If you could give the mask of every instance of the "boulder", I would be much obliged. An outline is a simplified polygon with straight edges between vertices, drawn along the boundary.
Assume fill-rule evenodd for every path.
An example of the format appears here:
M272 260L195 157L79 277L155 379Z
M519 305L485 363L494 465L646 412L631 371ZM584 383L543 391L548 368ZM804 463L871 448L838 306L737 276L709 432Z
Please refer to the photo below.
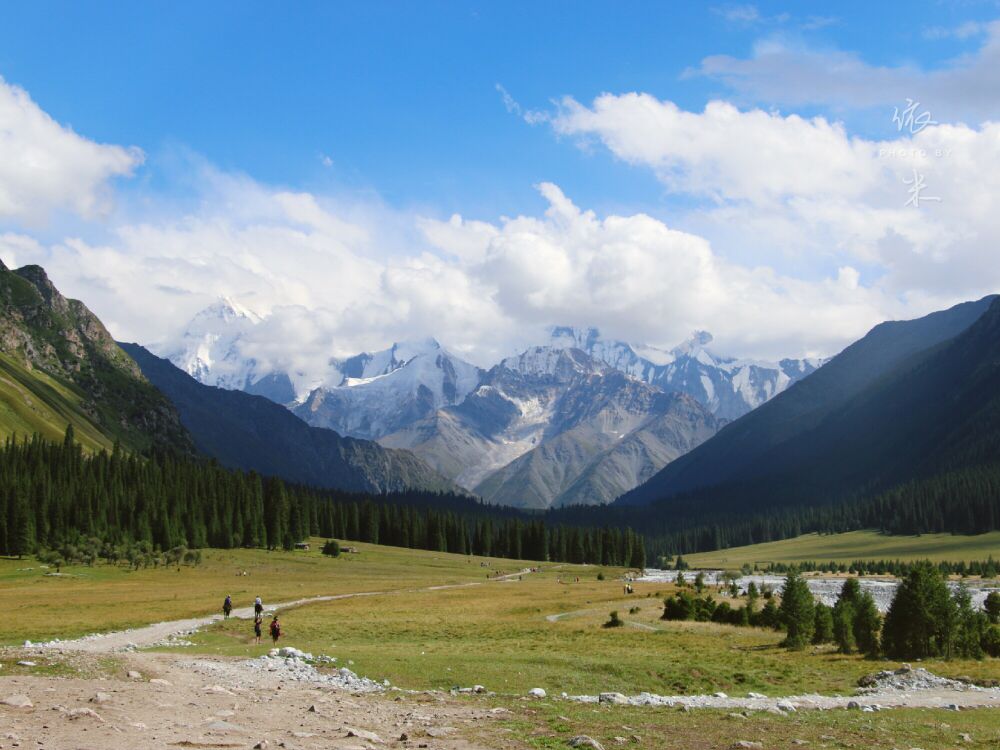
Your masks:
M585 748L589 750L604 750L603 745L596 740L586 735L581 735L570 738L568 741L569 746L575 748Z
M33 703L27 695L23 694L14 694L0 700L0 704L15 708L33 708Z
M628 700L626 696L621 693L615 692L607 692L599 694L599 702L620 705L628 704Z
M348 727L346 736L349 738L353 737L369 741L375 743L382 744L383 740L376 733L362 729Z
M545 698L547 694L545 690L541 688L533 688L528 691L528 695L532 697L539 698Z

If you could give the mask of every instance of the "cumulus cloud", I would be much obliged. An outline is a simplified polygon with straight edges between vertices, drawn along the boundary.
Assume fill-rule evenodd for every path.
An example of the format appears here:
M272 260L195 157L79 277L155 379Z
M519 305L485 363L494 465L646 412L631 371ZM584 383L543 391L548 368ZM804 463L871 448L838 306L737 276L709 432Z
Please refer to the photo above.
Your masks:
M559 134L598 140L618 158L653 170L669 191L701 200L685 220L722 247L749 246L761 257L768 252L790 257L806 255L821 258L825 265L844 262L872 267L882 288L898 296L944 299L957 295L970 297L1000 288L1000 265L993 262L1000 237L1000 222L990 203L1000 187L1000 123L988 122L978 127L946 124L930 125L892 140L874 141L850 136L842 125L819 117L810 119L756 110L742 111L726 102L710 102L702 112L689 112L645 94L601 95L589 107L566 99L551 124Z
M109 181L116 177L130 175L144 159L140 149L99 144L78 135L71 129L55 121L34 102L25 90L6 82L0 76L0 220L12 220L23 224L38 225L56 211L69 211L85 218L92 218L106 212L110 205Z
M181 208L165 202L140 218L121 213L95 231L44 244L17 228L0 234L0 254L8 264L41 263L65 292L86 301L119 338L149 343L169 341L200 309L227 295L266 317L246 343L246 353L267 366L309 374L320 374L329 358L384 347L393 341L431 336L482 366L535 341L552 324L596 325L613 337L670 347L698 328L712 331L723 353L767 357L831 354L883 319L918 315L1000 287L1000 264L987 263L1000 237L1000 218L991 205L1000 188L1000 125L934 125L887 142L853 137L841 123L713 103L696 113L644 94L603 95L588 106L567 98L547 120L559 135L598 142L623 161L653 170L666 187L694 208L669 222L643 213L600 214L578 205L554 183L537 186L548 206L542 214L496 219L429 216L386 206L371 198L355 199L277 188L196 161L187 175L196 191ZM97 146L54 124L38 112L52 127L37 148L47 153L63 138L76 139L96 154L130 154L125 148ZM914 171L927 178L927 196L941 199L918 207L904 205ZM766 258L814 256L824 261L799 274ZM48 203L50 210L100 205L76 197ZM99 197L103 183L93 183L91 194Z

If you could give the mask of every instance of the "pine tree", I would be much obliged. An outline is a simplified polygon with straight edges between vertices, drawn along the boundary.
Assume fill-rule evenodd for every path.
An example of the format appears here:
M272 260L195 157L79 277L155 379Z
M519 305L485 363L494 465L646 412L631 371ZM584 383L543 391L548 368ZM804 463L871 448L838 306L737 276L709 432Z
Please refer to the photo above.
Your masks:
M914 566L898 588L885 619L882 632L882 649L889 657L903 659L916 659L937 656L950 657L952 648L953 629L956 618L955 606L940 573L928 560Z
M815 644L827 643L833 640L834 630L832 611L830 607L822 603L816 603L814 611L814 630L811 641Z
M780 620L786 630L787 634L784 645L792 649L800 649L810 642L813 632L815 621L813 598L804 580L795 572L790 572L786 578L782 592L782 600L780 610Z

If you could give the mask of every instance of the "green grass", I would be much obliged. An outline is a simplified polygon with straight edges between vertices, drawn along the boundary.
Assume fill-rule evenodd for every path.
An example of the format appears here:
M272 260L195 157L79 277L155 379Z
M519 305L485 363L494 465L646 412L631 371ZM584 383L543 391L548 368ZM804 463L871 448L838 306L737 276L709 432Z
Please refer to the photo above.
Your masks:
M985 560L991 555L995 558L1000 557L1000 530L973 536L942 534L928 534L916 536L887 536L874 531L856 531L833 535L808 534L791 539L684 556L692 567L719 568L739 568L742 564L763 565L773 562L787 563L809 561L825 562L829 561L846 562L857 560L899 559L906 561L929 559L933 561L957 561Z
M37 433L52 441L62 441L67 424L73 424L77 440L88 450L111 449L113 441L103 434L82 406L84 400L79 390L62 382L39 370L29 370L7 354L0 354L0 439L15 434L23 437Z
M35 560L0 560L0 605L5 613L4 639L7 643L84 634L215 612L228 592L239 606L248 604L257 593L272 602L323 594L375 592L379 595L305 605L282 613L286 645L333 656L360 674L416 689L480 685L504 695L522 696L532 687L544 687L550 694L647 691L665 694L708 693L721 690L735 696L754 691L775 695L815 692L849 694L861 675L892 665L834 653L829 648L793 653L779 647L780 633L706 623L660 621L662 599L673 587L663 584L636 584L636 594L625 597L617 569L547 564L542 572L509 582L488 581L478 558L359 544L360 554L324 559L314 548L311 552L206 551L202 567L132 572L108 566L63 568L64 577L48 577ZM243 619L214 625L192 638L197 644L181 650L237 656L260 655L269 646L252 646L250 624ZM947 676L996 677L998 661L925 661L925 667ZM620 611L627 627L602 629L611 609ZM494 560L490 570L515 571L530 563ZM433 586L457 586L449 589L425 590ZM546 617L570 612L554 622ZM602 569L607 580L596 580Z
M784 717L757 711L739 719L726 711L704 709L688 712L667 708L646 708L588 705L540 700L523 706L512 705L513 713L509 719L482 729L480 736L484 742L505 743L500 746L566 750L570 737L585 733L607 748L618 746L617 737L625 738L625 747L664 750L726 750L739 740L761 742L765 749L798 747L794 740L806 741L805 748L863 748L867 750L889 750L897 748L995 748L1000 746L1000 714L994 709L982 709L957 713L936 709L896 709L875 714L846 711L804 711ZM963 741L960 734L968 734L972 742ZM511 742L512 736L521 740L516 744Z

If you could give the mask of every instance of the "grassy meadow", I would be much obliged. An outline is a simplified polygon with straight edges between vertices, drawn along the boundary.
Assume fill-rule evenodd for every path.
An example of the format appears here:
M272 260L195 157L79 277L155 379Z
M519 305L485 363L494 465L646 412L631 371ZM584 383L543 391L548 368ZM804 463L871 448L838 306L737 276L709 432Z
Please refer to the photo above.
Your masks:
M738 740L764 741L766 747L790 747L796 738L818 747L954 747L960 731L976 738L965 747L995 747L1000 738L998 711L895 710L878 714L836 711L779 716L758 712L740 719L725 711L601 706L552 700L552 695L605 692L683 694L723 691L736 697L754 691L772 695L803 693L851 694L859 676L894 665L835 653L828 647L792 653L780 647L781 633L706 623L660 621L662 598L674 590L671 584L635 584L635 595L624 595L620 569L544 564L541 572L505 581L487 580L487 572L515 572L534 563L484 559L358 544L359 553L324 559L314 544L310 552L206 551L201 566L136 571L105 566L64 568L57 578L33 560L0 559L0 605L8 615L3 641L9 643L120 628L214 612L229 592L239 607L260 593L267 603L323 594L369 593L373 595L300 606L282 613L286 645L333 656L358 673L414 690L483 684L498 696L460 698L509 709L507 718L482 729L484 742L503 748L565 748L567 738L584 732L613 747L621 736L632 746L646 748L722 748ZM250 624L243 619L216 623L193 637L194 647L177 647L174 652L256 656L271 646L252 646ZM996 677L996 661L924 661L926 668L948 676ZM35 673L72 674L74 664L41 663ZM525 701L522 696L533 686L547 689L549 699ZM622 628L601 628L613 609L627 622ZM19 672L9 654L0 668L6 675Z
M738 568L744 564L764 566L768 563L787 563L808 561L823 562L850 562L854 560L877 560L881 559L909 561L927 559L934 561L957 561L985 560L991 555L1000 559L1000 530L973 536L942 534L928 534L916 536L888 536L869 530L831 535L807 534L791 539L688 555L684 558L695 568Z

